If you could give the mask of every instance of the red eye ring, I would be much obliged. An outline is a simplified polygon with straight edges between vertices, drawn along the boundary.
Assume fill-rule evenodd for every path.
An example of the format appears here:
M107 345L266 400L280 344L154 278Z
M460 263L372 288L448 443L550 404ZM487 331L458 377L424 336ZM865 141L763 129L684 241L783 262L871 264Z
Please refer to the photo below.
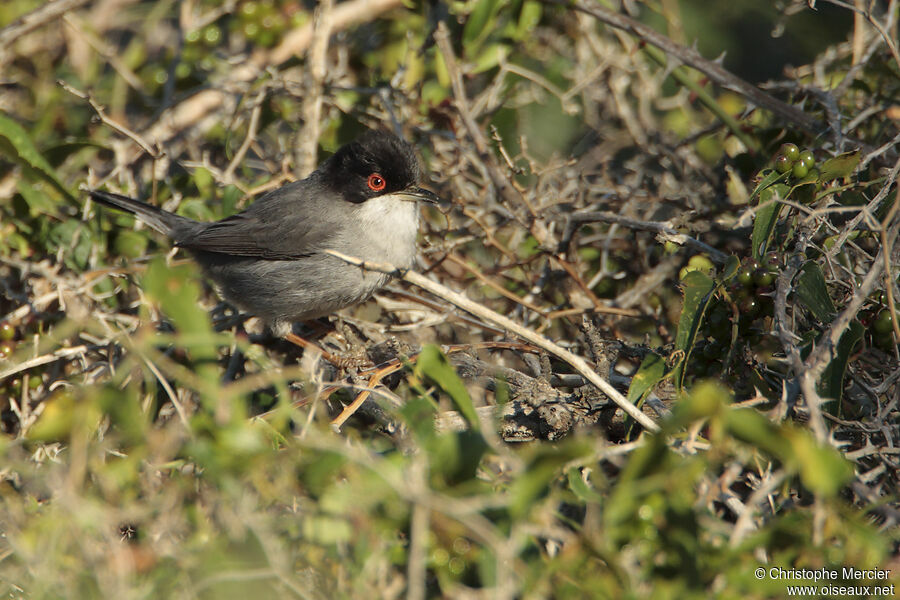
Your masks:
M372 173L368 178L367 184L370 189L377 192L384 190L386 186L386 182L384 178L378 173Z

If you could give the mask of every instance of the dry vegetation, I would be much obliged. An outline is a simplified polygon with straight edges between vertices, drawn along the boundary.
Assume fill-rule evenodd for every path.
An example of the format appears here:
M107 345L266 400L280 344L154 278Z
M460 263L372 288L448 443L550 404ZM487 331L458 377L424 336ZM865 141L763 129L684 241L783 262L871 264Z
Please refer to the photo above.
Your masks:
M810 65L786 67L778 80L755 86L694 51L680 20L695 3L666 0L610 9L605 4L492 0L403 4L397 0L323 1L315 7L294 0L168 1L156 0L14 0L0 8L0 588L6 597L222 598L273 597L316 598L783 597L788 581L753 575L758 567L900 569L897 559L900 366L897 342L900 79L896 2L823 3L852 25L843 41L817 46ZM325 322L297 326L326 353L274 340L219 299L188 258L132 218L92 206L83 189L101 188L132 195L193 218L210 221L234 213L265 191L309 173L322 158L368 127L391 127L417 145L429 185L447 203L423 210L420 263L367 303ZM790 29L794 18L827 19L803 3L785 3L770 25ZM841 576L842 585L889 585L893 579L866 580Z

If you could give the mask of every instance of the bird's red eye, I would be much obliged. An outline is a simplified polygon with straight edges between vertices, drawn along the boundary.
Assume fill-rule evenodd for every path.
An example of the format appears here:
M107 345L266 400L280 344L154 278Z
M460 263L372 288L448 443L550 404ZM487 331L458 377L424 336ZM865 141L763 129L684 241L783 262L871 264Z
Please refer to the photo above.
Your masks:
M386 186L386 182L382 176L377 173L372 173L368 178L368 187L375 192L384 190Z

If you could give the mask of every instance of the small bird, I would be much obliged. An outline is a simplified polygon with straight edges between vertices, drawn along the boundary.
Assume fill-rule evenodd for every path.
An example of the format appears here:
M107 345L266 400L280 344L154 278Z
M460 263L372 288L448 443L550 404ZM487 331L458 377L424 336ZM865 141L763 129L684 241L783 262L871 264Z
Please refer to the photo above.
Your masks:
M306 179L287 184L266 194L242 212L215 222L198 222L122 195L95 190L88 192L95 201L133 214L143 222L174 240L175 246L187 249L218 288L220 295L243 311L261 318L281 338L291 333L292 323L324 316L367 299L390 278L386 274L363 270L323 251L332 250L368 261L409 268L415 259L419 214L417 200L436 203L437 195L418 186L421 171L411 145L388 131L369 131L337 151Z

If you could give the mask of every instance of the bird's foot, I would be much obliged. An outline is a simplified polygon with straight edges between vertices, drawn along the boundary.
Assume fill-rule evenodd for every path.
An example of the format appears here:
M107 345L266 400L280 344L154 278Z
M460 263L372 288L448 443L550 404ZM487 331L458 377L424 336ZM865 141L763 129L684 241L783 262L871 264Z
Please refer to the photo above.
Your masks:
M325 350L316 344L305 339L293 333L289 333L284 336L284 339L296 345L305 349L320 353L323 359L335 366L342 369L368 367L374 366L374 363L363 353L358 352L351 354L336 354Z

